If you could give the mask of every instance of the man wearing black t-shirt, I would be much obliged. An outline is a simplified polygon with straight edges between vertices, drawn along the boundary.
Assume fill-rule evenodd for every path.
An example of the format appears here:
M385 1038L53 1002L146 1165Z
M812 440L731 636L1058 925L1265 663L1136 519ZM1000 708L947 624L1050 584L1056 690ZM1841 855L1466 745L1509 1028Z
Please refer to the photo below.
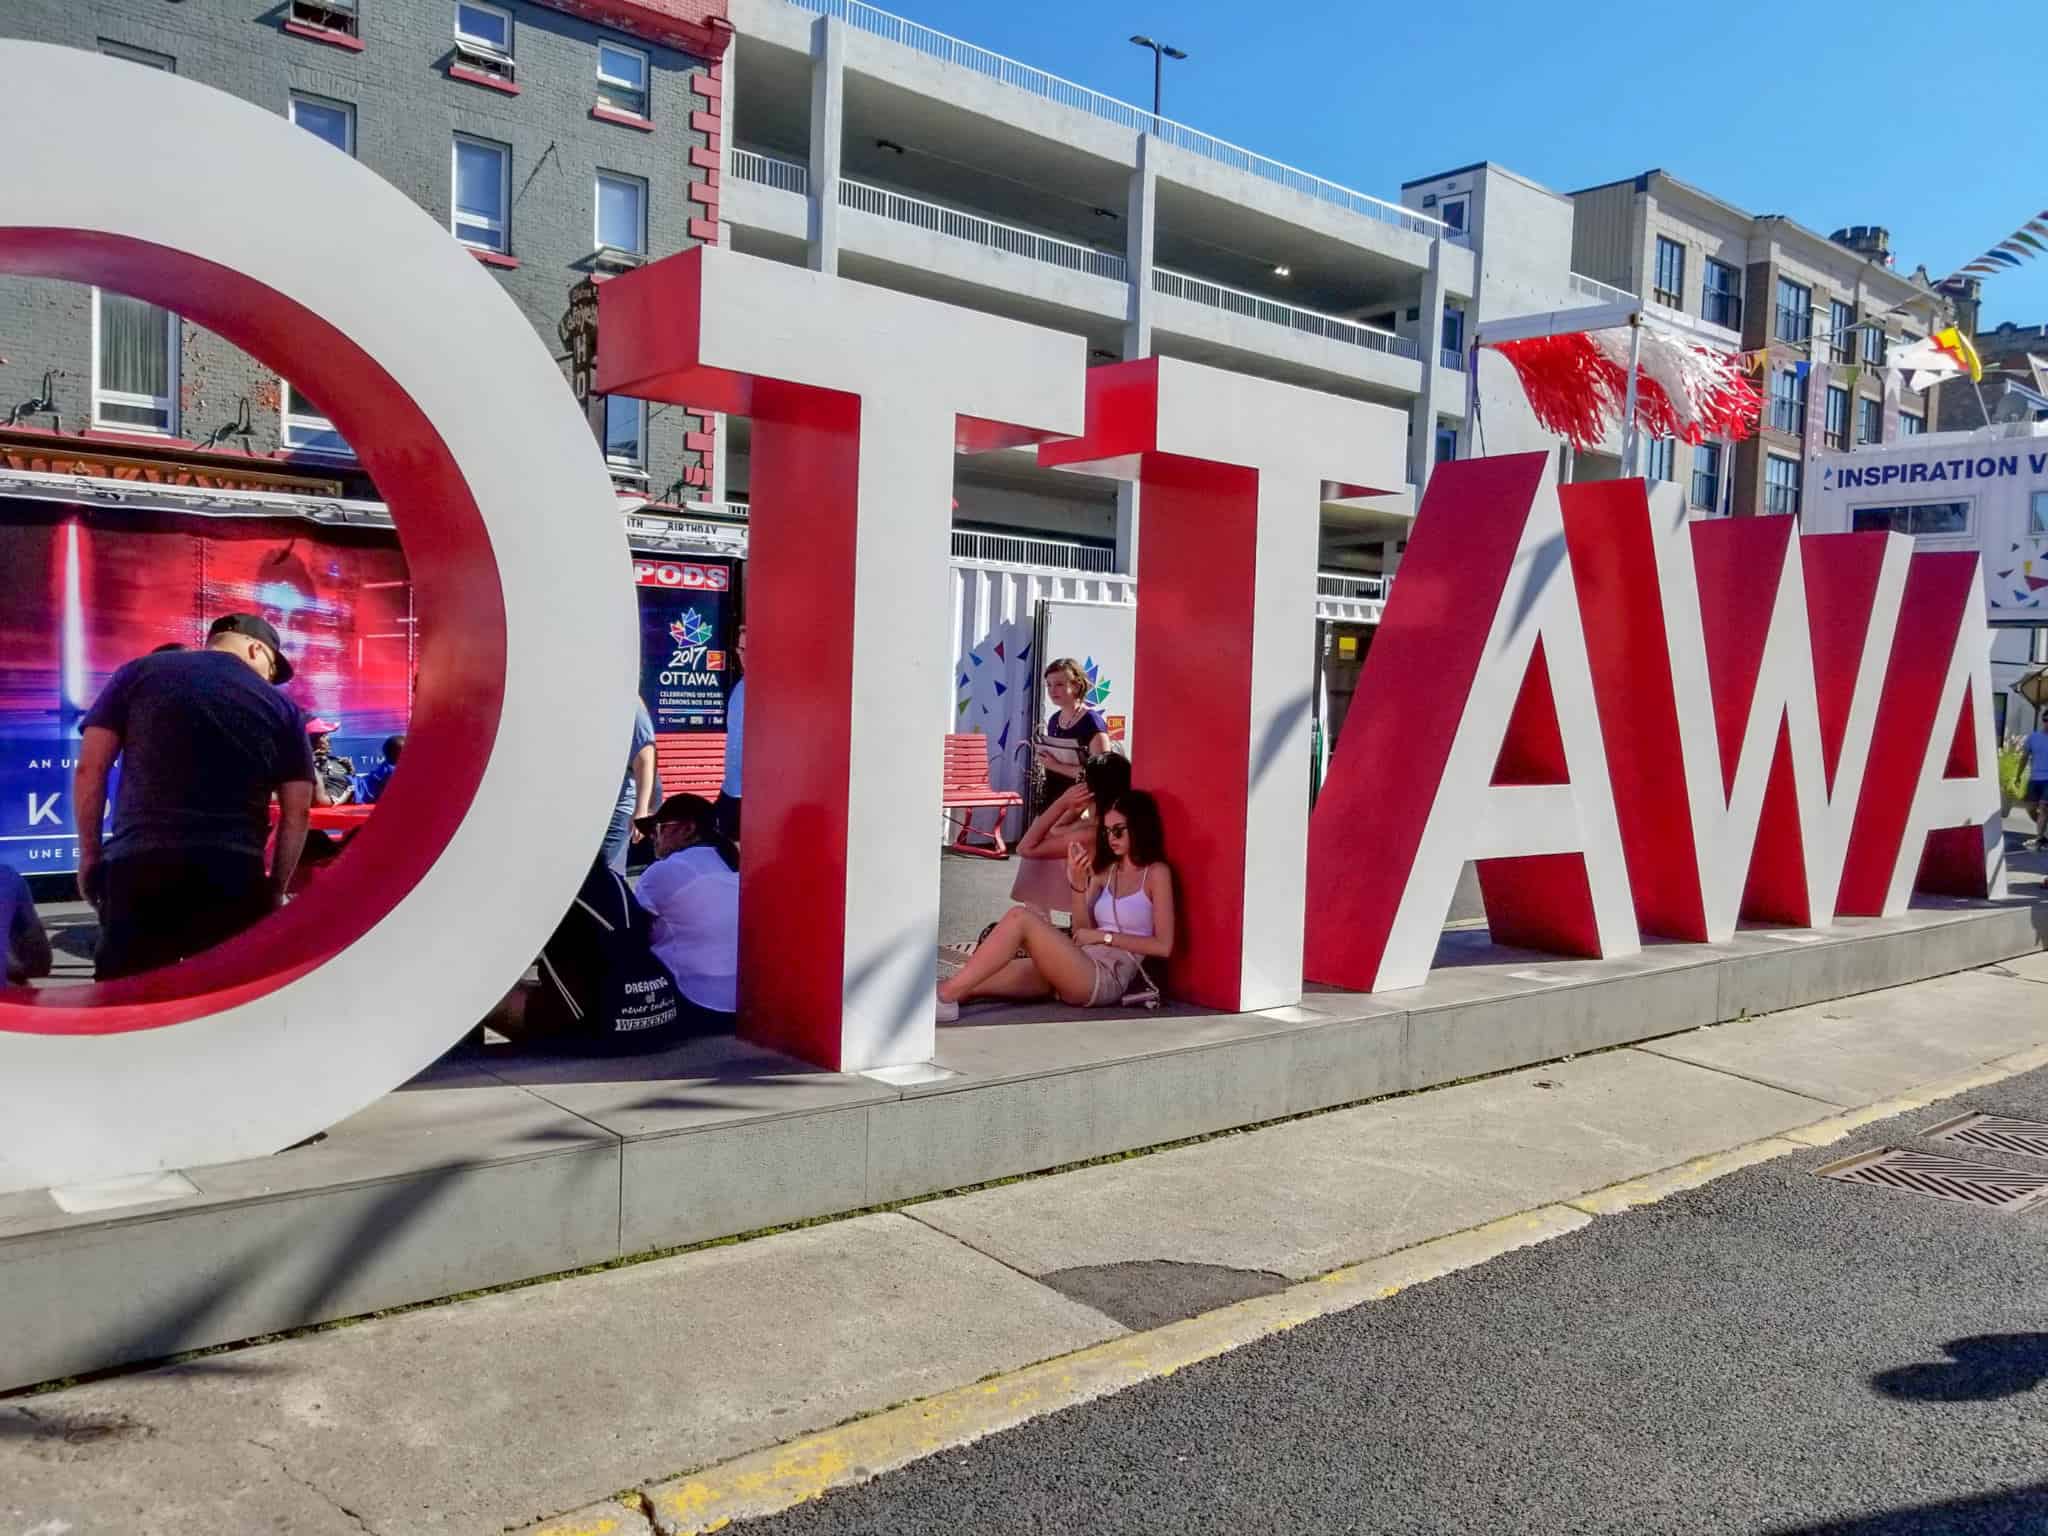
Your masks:
M108 981L173 963L233 937L275 908L294 873L305 838L314 777L311 751L298 709L277 689L292 673L274 628L258 616L235 614L216 619L204 650L148 655L120 668L87 714L74 782L81 891L98 909L101 929L95 977ZM122 778L110 835L100 837L109 773L118 757ZM281 807L275 854L267 874L263 860L273 794Z

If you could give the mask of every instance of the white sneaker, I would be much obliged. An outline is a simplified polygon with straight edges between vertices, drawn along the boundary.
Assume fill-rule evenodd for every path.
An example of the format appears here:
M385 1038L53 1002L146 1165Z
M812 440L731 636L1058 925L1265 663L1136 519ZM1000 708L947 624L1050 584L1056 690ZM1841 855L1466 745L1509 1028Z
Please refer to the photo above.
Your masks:
M960 1016L959 1004L938 999L935 1005L935 1017L938 1024L956 1023Z

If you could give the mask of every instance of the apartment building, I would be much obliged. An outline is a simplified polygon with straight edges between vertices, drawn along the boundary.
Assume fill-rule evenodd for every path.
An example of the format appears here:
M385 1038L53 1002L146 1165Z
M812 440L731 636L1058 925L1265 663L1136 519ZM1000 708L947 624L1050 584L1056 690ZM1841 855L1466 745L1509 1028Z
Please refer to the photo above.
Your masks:
M1931 403L1882 368L1892 346L1948 323L1953 308L1921 269L1909 276L1896 271L1885 229L1858 225L1823 236L1782 215L1753 215L1656 169L1577 192L1571 266L1581 274L1643 296L1654 315L1692 328L1704 341L1752 356L1766 401L1760 433L1742 444L1652 442L1639 468L1654 478L1680 482L1697 514L1800 513L1803 489L1823 454L1890 442L1928 430Z
M505 288L553 352L565 351L560 329L576 284L715 237L721 59L730 35L718 5L692 0L284 0L263 9L232 0L10 0L0 8L0 35L66 45L194 78L277 113L391 181L447 228ZM174 314L125 296L48 281L0 278L0 470L50 469L220 487L368 498L376 495L322 408L270 368ZM592 398L592 421L621 487L669 504L715 496L714 436L698 418L634 401ZM249 187L248 218L263 218L263 188ZM177 173L204 179L213 168L192 162Z
M1467 405L1460 331L1475 290L1475 255L1468 232L1437 213L1348 188L853 0L735 0L728 13L737 33L724 78L732 147L719 210L725 238L735 249L1086 336L1094 363L1157 355L1178 357L1396 407L1409 416L1408 494L1324 511L1324 565L1367 573L1392 569L1428 466L1463 443ZM1137 524L1135 488L1038 471L1029 453L963 458L957 476L957 535L1037 536L1091 549L1127 571ZM730 495L745 498L746 426L734 423L728 468Z

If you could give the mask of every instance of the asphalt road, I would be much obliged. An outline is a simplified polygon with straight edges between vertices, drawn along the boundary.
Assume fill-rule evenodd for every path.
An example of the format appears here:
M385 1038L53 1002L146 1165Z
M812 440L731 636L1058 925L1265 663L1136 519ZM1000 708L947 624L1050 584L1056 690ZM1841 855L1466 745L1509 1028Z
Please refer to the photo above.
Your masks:
M750 1536L1013 1532L1770 1533L1774 1536L1914 1536L2048 1532L2048 1203L2009 1213L1814 1178L1811 1170L1862 1149L1898 1145L2048 1174L2048 1161L1917 1140L1913 1134L1973 1109L2048 1121L2048 1071L1863 1130L1835 1147L1759 1165L1697 1190L1247 1348L745 1527Z

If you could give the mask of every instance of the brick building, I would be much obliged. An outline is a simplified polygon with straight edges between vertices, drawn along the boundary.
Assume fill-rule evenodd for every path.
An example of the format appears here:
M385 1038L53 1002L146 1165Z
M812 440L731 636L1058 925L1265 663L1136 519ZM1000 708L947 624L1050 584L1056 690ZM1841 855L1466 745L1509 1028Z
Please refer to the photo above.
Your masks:
M1921 271L1908 276L1895 269L1885 229L1858 225L1824 236L1782 215L1753 215L1657 169L1576 193L1572 266L1578 272L1643 296L1719 345L1765 358L1757 379L1766 402L1759 434L1740 444L1652 443L1645 472L1684 485L1698 514L1798 513L1810 465L1822 455L1928 431L1931 404L1883 368L1891 347L1949 322L1950 305Z
M12 0L0 10L0 35L90 49L192 78L274 111L356 158L410 196L492 271L555 354L566 353L559 328L574 284L717 237L723 110L724 0ZM120 471L207 484L375 495L319 408L269 367L176 316L122 296L58 282L0 277L0 468ZM712 422L676 408L592 399L592 418L620 486L664 503L714 500L718 471ZM249 188L249 217L262 217L262 188Z

